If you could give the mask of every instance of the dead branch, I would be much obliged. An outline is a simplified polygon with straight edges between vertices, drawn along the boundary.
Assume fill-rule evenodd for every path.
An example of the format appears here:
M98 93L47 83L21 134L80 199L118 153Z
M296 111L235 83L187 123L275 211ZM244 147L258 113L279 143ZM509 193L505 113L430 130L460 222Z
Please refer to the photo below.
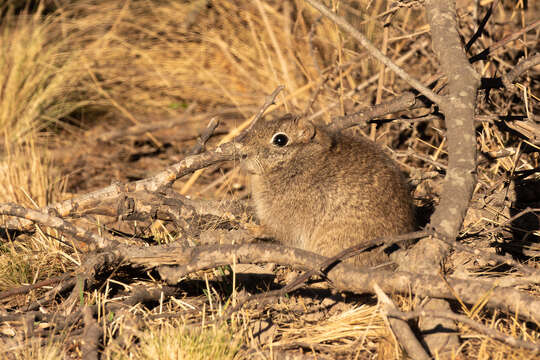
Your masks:
M265 98L265 102L264 103L257 113L249 126L244 134L250 131L250 130L262 117L268 108L275 103L275 100L278 94L284 89L284 85L280 85L269 95ZM241 134L238 138L239 139L243 138Z
M320 13L334 22L342 29L358 41L372 55L383 64L393 71L414 88L433 102L438 103L443 99L414 78L413 78L379 50L362 34L357 30L343 18L335 14L317 0L306 0L310 5L317 9Z
M530 321L540 321L540 299L513 289L497 287L492 281L472 280L449 278L444 281L438 275L420 274L401 271L397 272L381 270L366 271L347 264L340 263L329 270L326 276L337 290L359 293L372 293L372 281L377 282L386 293L413 293L420 297L455 299L457 295L464 303L474 304L488 295L486 306L491 309L506 309ZM193 247L140 247L121 245L107 251L107 255L102 258L111 264L118 263L123 260L130 264L151 267L166 265L178 265L174 278L165 278L169 283L177 283L183 276L197 271L231 264L266 263L277 263L303 270L313 270L313 264L321 264L329 259L307 251L273 244L241 244L239 245L217 245Z
M435 0L426 1L426 11L431 30L434 50L438 57L443 71L448 77L449 95L444 97L437 95L414 79L388 59L361 34L341 17L336 15L316 0L306 0L310 4L352 36L374 56L422 94L435 103L439 104L446 117L449 159L449 165L440 202L431 219L431 225L446 236L455 239L463 221L476 181L476 139L474 129L474 112L476 101L476 93L480 83L478 75L469 64L458 33L454 2ZM426 240L418 245L412 254L422 254L422 258L406 260L407 265L423 272L432 272L437 270L440 261L446 257L449 247L440 243L430 244ZM456 337L453 343L457 343Z
M442 71L448 79L448 94L440 99L439 105L445 117L448 154L449 154L448 166L439 203L430 219L430 225L447 238L455 239L462 225L476 182L476 139L474 121L477 90L480 84L480 77L469 63L459 35L454 1L434 0L427 0L425 4L427 18L430 25L433 49L438 58ZM436 274L449 251L450 246L435 239L421 239L400 265L402 269L417 272ZM448 351L458 347L459 341L456 334L433 333L424 338L432 354L443 351ZM419 324L420 329L434 329L441 326L445 328L455 328L454 324L446 319L422 318ZM444 309L449 310L449 304L440 300L432 300L425 307L438 311Z
M506 125L513 130L518 133L524 138L529 140L531 142L536 145L540 145L540 124L539 124L533 120L535 118L531 113L530 120L526 121L510 121L506 122Z
M513 41L517 39L526 33L534 29L540 25L540 19L512 34L497 42L481 52L469 58L470 63L476 62L480 60L487 59L487 56L508 43Z
M0 300L13 296L18 295L25 294L33 290L46 286L52 285L65 280L71 276L68 274L62 274L64 275L57 276L40 281L30 285L24 285L13 289L0 292Z
M511 258L506 257L496 254L482 252L478 249L462 244L453 239L447 238L443 234L437 234L437 238L457 250L467 252L480 257L494 261L500 264L504 264L508 265L513 266L521 270L526 274L530 275L529 280L535 283L540 282L540 271L535 268L521 263Z
M344 116L335 118L328 127L333 130L340 130L359 125L365 125L368 121L380 116L401 111L410 109L415 105L416 101L414 94L410 92L406 92L401 95L386 102L365 108L358 112Z
M102 248L110 244L111 240L84 229L78 227L54 215L46 214L36 210L25 208L16 204L10 203L6 203L4 204L0 204L0 215L6 215L13 216L24 219L56 229L65 234L69 234L75 238L77 247L82 250L88 251L98 248Z
M211 215L230 220L241 218L252 213L247 202L240 200L198 200L181 197L184 204L191 207L200 215Z
M114 216L121 220L138 220L142 221L149 220L156 220L173 221L177 224L183 226L187 225L187 221L193 218L197 214L194 208L185 202L186 198L168 188L160 192L138 191L130 194L112 204L109 203L105 204L106 208L114 210L113 214L100 213L104 215ZM91 213L96 214L95 209Z
M434 49L438 56L443 72L430 79L448 78L449 95L443 96L430 88L430 80L426 87L399 68L402 62L427 45L429 41L415 41L407 54L393 63L381 53L348 23L315 0L306 0L355 38L384 64L404 78L411 86L439 105L447 121L449 165L423 158L444 170L446 177L440 203L427 230L390 239L379 239L345 250L331 259L301 250L268 244L237 244L235 236L225 230L218 230L208 238L226 237L237 245L217 245L194 247L125 245L113 240L106 235L100 236L65 221L64 217L96 214L114 217L118 220L149 220L158 219L174 221L181 226L197 215L210 214L232 220L245 219L248 208L245 201L226 203L215 201L192 200L175 193L170 186L176 179L215 163L235 159L242 155L242 145L233 142L221 145L215 150L202 153L208 138L214 134L216 124L210 123L192 151L193 155L150 178L127 184L114 184L101 190L50 206L40 211L26 209L13 204L0 204L1 225L9 229L18 229L40 224L53 228L75 239L76 248L84 250L83 264L74 272L0 293L0 300L47 285L56 284L55 288L27 307L25 315L3 315L0 319L15 319L24 323L28 330L27 336L40 336L57 333L63 327L80 327L69 335L78 334L84 359L97 359L103 333L95 318L101 305L80 307L79 297L87 287L100 281L99 273L113 274L119 266L158 267L163 279L176 284L187 274L223 265L266 262L279 263L306 271L280 290L250 297L246 301L281 296L302 286L312 277L318 276L329 281L337 290L376 294L385 305L389 320L401 343L414 358L429 358L405 321L409 319L447 319L461 322L486 335L510 345L539 353L540 346L502 334L467 317L443 310L438 305L407 313L400 312L385 293L414 294L419 297L456 300L469 304L484 304L487 309L508 310L529 321L537 323L540 319L540 299L525 292L503 286L504 282L470 279L446 278L436 273L451 248L465 251L516 267L528 274L520 281L540 282L538 270L508 258L480 251L456 242L475 184L475 154L476 142L473 123L478 77L467 61L458 33L454 0L425 0ZM355 268L341 261L370 247L385 245L428 235L406 256L399 272ZM335 120L330 126L335 130L363 124L377 116L410 109L416 105L413 93L405 93L400 97ZM155 301L178 291L179 287L166 287L149 290L142 287L132 289L128 296L104 304L103 309L107 311L147 301ZM157 124L139 124L111 137L111 133L101 136L104 142L128 134L146 133L159 145L148 131L179 124L177 119ZM538 54L520 63L501 79L507 89L514 88L512 82L526 70L540 63ZM509 126L538 144L540 140L540 128L530 121L513 123ZM540 25L538 20L471 58L471 63ZM35 310L70 290L72 295L59 306L67 315L46 314ZM250 125L256 124L283 87L279 87L268 97ZM54 329L34 329L34 322L44 319L55 325ZM384 69L349 92L354 93L384 74ZM487 17L468 44L477 39L489 17ZM322 88L322 83L309 102L308 110ZM309 36L309 48L313 52L313 26ZM241 237L253 239L247 231L239 230ZM311 344L295 343L294 346L310 348ZM433 171L432 176L442 175ZM320 75L319 63L315 63Z
M197 142L194 147L190 150L189 154L195 155L200 153L204 150L206 143L208 140L212 135L219 124L219 119L216 117L212 117L209 122L207 126L201 133L197 140Z
M398 58L395 62L398 66L404 64L408 60L416 55L416 53L428 46L429 42L426 40L419 43L414 43L409 51L402 56ZM359 92L363 90L378 80L381 73L378 72L348 92L344 96L350 97ZM321 109L308 117L309 120L312 120L320 116L326 111L334 108L339 105L339 102L334 102L327 107L328 108Z
M63 281L57 284L54 288L50 290L44 295L40 298L26 307L26 311L33 311L38 309L54 299L57 295L72 288L76 285L76 277L69 273L69 276Z
M89 307L83 307L84 330L83 335L81 340L82 344L82 348L81 350L83 354L82 359L85 360L98 360L99 358L98 352L99 342L103 334L102 328L98 326L97 322L93 317L93 313Z
M416 337L408 324L405 320L397 318L393 318L387 315L386 317L393 332L400 344L411 358L420 360L427 359L431 359ZM383 313L389 314L388 313L396 311L398 309L393 302L384 292L377 283L373 282L373 288L383 309Z
M528 58L523 58L519 60L517 65L509 72L502 76L502 81L507 90L513 90L513 82L523 73L533 67L540 64L540 53Z
M509 225L516 220L527 214L531 213L535 214L536 213L540 213L540 208L534 208L526 207L528 208L524 209L516 214L507 219L492 229L486 230L483 232L484 234L493 233L502 230L504 227ZM540 218L540 214L539 215L535 215Z
M502 342L510 346L531 350L535 354L540 353L540 344L533 343L524 341L508 335L506 335L494 329L477 322L464 315L457 314L450 312L429 311L420 309L415 311L407 312L402 312L398 310L387 310L388 316L404 320L408 320L420 317L420 316L427 317L447 318L462 323L491 338Z
M464 52L458 32L453 1L427 0L426 5L427 16L431 27L434 50L438 57L443 71L448 76L448 83L449 93L440 104L442 111L445 115L447 130L447 138L449 158L447 174L441 197L440 203L431 219L431 225L446 236L456 238L470 201L476 180L476 139L474 127L474 111L476 103L476 92L480 83L478 75L470 65ZM444 258L444 250L439 256L429 257L434 261Z
M73 328L78 326L79 321L83 320L84 329L79 337L83 349L87 349L86 353L92 354L97 349L102 333L98 334L93 326L97 323L92 317L103 311L106 314L117 313L123 310L131 308L138 304L152 302L157 302L164 298L168 298L172 296L178 296L180 290L176 287L162 286L156 287L134 286L127 295L108 302L102 305L86 305L81 309L77 309L65 316L58 312L52 313L44 313L40 311L27 311L23 313L17 313L4 316L0 316L0 322L11 321L23 321L27 319L33 320L28 329L33 331L34 324L39 322L54 323L54 327L48 330L40 331L42 336L49 336L56 332L60 332L67 328ZM70 336L77 335L73 331Z
M310 270L298 276L284 287L278 290L270 291L262 294L249 296L240 301L237 305L232 308L222 317L221 321L227 320L232 314L240 310L243 306L249 302L256 301L260 303L276 297L282 297L293 291L297 290L301 287L313 276L318 276L325 278L328 271L337 264L362 252L377 246L382 246L386 247L390 245L403 243L415 239L426 236L431 233L428 231L418 231L416 232L389 237L379 238L364 242L344 250L330 258L326 258L326 260ZM165 273L160 269L160 274L169 279L179 278L185 275L180 267L171 271L171 269ZM174 273L179 270L181 273ZM383 251L382 247L379 251Z
M239 143L235 142L229 142L217 147L214 151L209 151L196 155L189 156L152 177L145 179L125 184L116 183L104 188L77 197L72 199L48 206L44 211L56 213L59 217L79 216L81 211L98 207L103 201L117 201L125 194L140 191L146 191L155 192L168 187L176 180L201 168L206 167L224 161L232 160L238 157L241 152L241 147ZM5 228L14 230L30 226L31 222L23 220L14 221L8 219L3 225Z
M221 162L235 159L242 155L242 146L236 141L232 141L221 145L212 151L205 152L198 154L189 156L152 177L127 184L114 184L96 191L59 203L51 205L46 208L46 212L53 212L60 217L75 216L85 209L92 209L98 207L100 203L107 201L116 201L125 194L140 191L156 192L169 187L178 179L199 169ZM278 86L265 100L265 102L256 115L251 126L262 117L265 111L274 103L277 96L284 86ZM2 225L5 228L14 230L30 226L31 222L23 220L13 221L8 220ZM241 139L243 135L239 134L238 139Z

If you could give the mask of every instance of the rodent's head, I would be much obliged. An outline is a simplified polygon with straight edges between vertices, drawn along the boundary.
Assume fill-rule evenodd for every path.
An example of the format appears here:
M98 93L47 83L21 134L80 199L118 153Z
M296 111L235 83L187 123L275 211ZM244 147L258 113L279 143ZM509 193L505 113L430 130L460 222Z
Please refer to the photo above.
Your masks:
M330 136L305 119L288 114L280 118L273 120L261 120L256 123L241 142L243 146L246 158L242 165L244 169L253 174L263 174L281 168L286 168L291 166L295 166L294 162L310 161L308 160L315 157L331 145L331 140Z

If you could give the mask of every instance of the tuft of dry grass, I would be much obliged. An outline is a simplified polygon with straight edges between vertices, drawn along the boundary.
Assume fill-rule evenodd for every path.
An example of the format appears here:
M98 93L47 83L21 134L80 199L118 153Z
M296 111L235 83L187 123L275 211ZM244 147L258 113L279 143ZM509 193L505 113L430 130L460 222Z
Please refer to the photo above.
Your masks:
M227 327L223 328L189 329L179 320L172 320L158 325L154 325L148 328L141 334L141 341L133 348L125 349L111 357L117 358L160 359L170 360L181 359L191 359L195 360L216 359L222 360L233 359L240 346L238 336Z
M11 348L8 348L10 359L21 360L31 359L50 360L54 360L66 358L68 357L69 353L63 343L57 339L52 338L43 343L34 341L20 346L15 346Z
M32 284L40 280L45 279L70 270L81 264L77 254L72 252L69 243L65 243L56 239L63 240L59 234L55 231L49 232L45 229L37 228L36 234L31 236L21 236L15 241L11 241L0 244L0 290L7 290L22 285Z
M356 306L316 323L299 325L293 323L287 328L283 328L279 330L281 336L280 340L268 345L285 347L290 344L301 344L305 347L309 347L326 348L331 351L348 352L364 351L375 346L374 340L391 336L383 318L377 306L360 305Z
M47 138L45 131L58 124L61 118L90 103L89 99L81 100L82 92L80 85L84 73L80 71L80 54L77 43L78 38L62 32L62 17L58 14L43 15L43 7L39 6L34 13L26 11L16 14L12 10L7 9L0 24L0 171L0 201L14 201L31 207L42 206L57 199L63 189L62 180L58 178L50 159L46 143Z
M25 138L25 143L10 147L6 151L0 159L0 173L4 174L0 179L0 202L15 202L28 207L35 208L42 207L59 199L60 194L64 193L65 179L60 177L58 173L58 169L53 164L49 153L43 149L43 145L36 144L40 140L35 140L35 136L28 134Z
M12 145L22 143L29 137L47 128L51 123L55 123L62 117L88 103L77 99L73 95L79 92L77 86L81 78L79 58L80 54L74 50L75 40L62 32L61 20L56 14L44 16L41 7L33 13L24 12L16 15L9 9L2 19L0 26L0 82L0 127L2 138L2 148L6 149Z
M289 110L301 108L307 103L311 92L318 86L322 75L334 71L338 65L345 69L342 80L354 85L356 79L350 75L352 68L361 67L371 69L374 63L357 51L357 46L349 40L347 49L343 49L345 42L336 27L330 23L317 21L318 15L314 10L300 2L285 2L282 7L267 1L220 1L211 3L207 1L181 2L168 0L157 3L149 2L77 2L65 10L77 15L64 26L82 31L94 43L85 50L85 65L94 84L90 86L121 113L135 122L139 113L174 113L178 108L196 102L204 109L226 104L239 107L258 105L262 99L278 85L285 84L287 91L286 99L282 98ZM321 96L321 102L334 103L339 93L326 93ZM296 21L291 20L295 14L299 15ZM363 104L366 99L357 99Z

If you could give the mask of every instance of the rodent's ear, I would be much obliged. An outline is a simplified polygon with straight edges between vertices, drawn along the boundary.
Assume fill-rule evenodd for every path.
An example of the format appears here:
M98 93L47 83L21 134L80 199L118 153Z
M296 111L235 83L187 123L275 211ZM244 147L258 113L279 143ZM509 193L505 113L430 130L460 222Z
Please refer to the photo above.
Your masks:
M312 140L316 134L316 130L314 124L302 117L297 119L298 135L298 141L301 142L308 142Z

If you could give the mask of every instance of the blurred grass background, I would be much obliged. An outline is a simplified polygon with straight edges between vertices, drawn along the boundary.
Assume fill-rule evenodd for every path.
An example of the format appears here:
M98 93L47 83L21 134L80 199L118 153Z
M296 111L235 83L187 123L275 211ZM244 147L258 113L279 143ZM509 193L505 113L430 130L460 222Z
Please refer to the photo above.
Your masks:
M71 134L73 145L80 134L72 130L88 128L97 122L120 118L134 124L145 122L149 115L156 119L177 114L191 104L197 104L196 111L208 112L221 106L235 107L246 120L265 96L278 85L284 84L287 89L283 99L287 111L302 109L323 76L337 70L343 75L339 82L346 81L351 88L378 68L353 42L344 40L334 24L320 21L317 13L300 2L270 2L258 1L45 1L40 2L8 1L2 8L0 74L0 120L2 161L0 165L6 175L0 179L0 201L15 201L29 206L33 201L38 207L59 199L63 180L59 178L46 150L53 146L59 134ZM380 11L382 1L376 1L368 11L358 10L368 2L355 4L354 19L364 19L361 26L376 43L375 19L368 18ZM342 87L319 96L320 108L330 107L339 98L343 103L343 91ZM353 96L353 102L367 104L370 99L363 96ZM324 113L326 122L335 111L328 111ZM406 17L419 11L408 9ZM334 79L330 87L339 88ZM72 156L79 150L74 145Z

